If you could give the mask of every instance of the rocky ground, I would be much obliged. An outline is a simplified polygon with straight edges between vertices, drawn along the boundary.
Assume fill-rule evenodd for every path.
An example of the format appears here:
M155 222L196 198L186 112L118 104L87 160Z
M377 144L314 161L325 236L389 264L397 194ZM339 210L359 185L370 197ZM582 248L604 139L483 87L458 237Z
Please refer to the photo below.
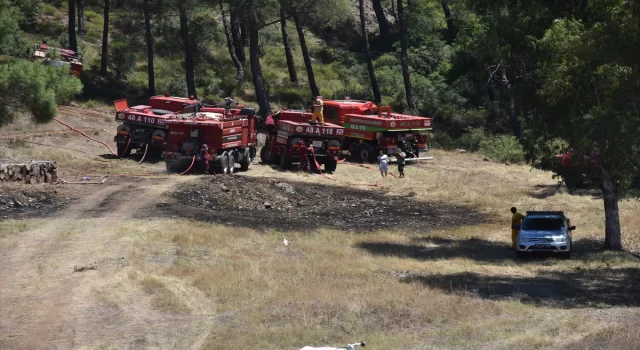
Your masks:
M33 216L45 216L67 205L72 200L59 195L55 187L50 185L35 186L25 185L3 185L0 189L0 220L10 218L15 219Z

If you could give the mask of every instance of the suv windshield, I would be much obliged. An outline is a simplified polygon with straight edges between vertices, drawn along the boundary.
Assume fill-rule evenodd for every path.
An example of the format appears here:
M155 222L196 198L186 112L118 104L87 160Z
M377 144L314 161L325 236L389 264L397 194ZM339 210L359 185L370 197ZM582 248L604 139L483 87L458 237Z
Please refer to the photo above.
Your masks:
M550 231L560 230L564 228L564 223L562 218L558 217L531 217L525 219L521 229L524 230Z

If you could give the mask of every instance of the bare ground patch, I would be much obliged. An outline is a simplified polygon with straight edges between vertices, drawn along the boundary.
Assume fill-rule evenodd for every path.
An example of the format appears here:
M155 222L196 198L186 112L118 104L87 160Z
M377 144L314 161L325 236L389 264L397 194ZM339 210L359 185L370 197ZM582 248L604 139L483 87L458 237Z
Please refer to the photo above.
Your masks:
M7 219L19 219L37 216L46 216L66 207L71 202L71 198L67 198L59 193L55 186L47 185L35 185L14 184L10 185L2 185L0 188L0 221Z
M247 227L260 230L271 229L282 231L302 230L307 231L323 227L355 232L370 232L376 230L402 230L408 233L421 233L427 231L459 226L471 223L481 223L490 220L487 216L472 209L452 204L433 202L422 202L407 196L390 196L381 192L301 182L242 176L218 176L209 178L200 178L189 183L178 186L171 196L175 201L159 208L164 215L189 218L201 221Z

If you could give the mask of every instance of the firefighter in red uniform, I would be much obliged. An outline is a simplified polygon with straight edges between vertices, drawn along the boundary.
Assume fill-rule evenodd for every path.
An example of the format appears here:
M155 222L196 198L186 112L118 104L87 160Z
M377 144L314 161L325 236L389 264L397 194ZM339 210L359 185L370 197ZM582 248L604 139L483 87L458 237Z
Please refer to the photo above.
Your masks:
M310 165L308 155L308 148L305 144L301 139L298 143L298 156L300 163L300 168L303 169L303 168L308 172L310 172Z
M276 128L275 120L274 119L272 115L270 115L266 118L265 122L265 126L269 134L275 134Z
M203 173L208 174L210 173L210 169L209 165L210 155L208 151L208 146L205 144L203 144L201 149L200 152L200 159L203 171Z

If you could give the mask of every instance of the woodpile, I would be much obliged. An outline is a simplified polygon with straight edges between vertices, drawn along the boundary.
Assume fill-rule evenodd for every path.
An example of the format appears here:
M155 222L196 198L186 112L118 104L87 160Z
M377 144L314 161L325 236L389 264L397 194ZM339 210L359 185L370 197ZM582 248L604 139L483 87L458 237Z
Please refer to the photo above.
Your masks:
M22 163L18 163L4 160L0 160L0 182L22 182L30 184L47 183L52 183L57 181L57 167L55 161L33 161Z

